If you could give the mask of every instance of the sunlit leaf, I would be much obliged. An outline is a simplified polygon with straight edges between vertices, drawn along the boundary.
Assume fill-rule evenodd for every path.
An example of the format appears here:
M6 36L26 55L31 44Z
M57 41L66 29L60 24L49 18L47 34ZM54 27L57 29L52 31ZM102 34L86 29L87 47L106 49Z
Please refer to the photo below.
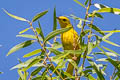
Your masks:
M73 27L67 27L69 28L64 28L55 30L47 35L44 40L44 43L46 43L46 41L47 41L59 34L63 33L71 29Z
M101 31L105 33L109 33L110 32L111 33L120 32L120 30L114 30L110 31Z
M25 71L28 70L30 68L35 64L39 62L41 59L35 59L30 63L29 64L29 65L21 70ZM42 66L43 66L42 62L41 65Z
M39 49L37 49L29 53L24 55L23 57L29 57L37 54L41 52L43 50Z
M20 35L16 35L16 37L21 37L33 39L37 39L35 35L26 34L22 34Z
M95 3L94 6L99 9L106 8L110 8L108 6L101 4Z
M54 18L53 23L53 31L56 30L57 26L56 14L56 6L54 9L53 20Z
M93 45L90 41L88 44L88 54L87 52L88 56L92 51L93 47Z
M74 0L76 3L85 8L85 7L82 3L77 0Z
M18 69L18 73L21 79L24 80L24 74L21 72L23 71Z
M71 80L71 78L75 79L75 76L73 76L70 74L66 72L63 73L70 78Z
M21 34L29 30L31 28L27 28L23 30L18 33Z
M119 15L120 13L120 9L116 8L102 8L97 11L95 12L101 13L105 13L106 12L115 14Z
M31 45L31 44L35 42L35 40L30 40L23 42L17 45L10 49L7 55L7 56L13 53L14 52L15 52L21 49L22 48L24 48Z
M9 13L4 9L3 9L6 14L13 18L18 20L25 21L29 22L29 21L21 17L19 17Z
M40 13L39 13L33 17L32 22L36 21L37 20L47 13L49 11L47 10L45 11L44 11Z
M95 14L92 13L87 15L90 17L94 17L92 16L97 17L98 17L102 19L103 19L103 16L102 15L98 13L93 13Z
M68 61L73 65L75 69L78 69L78 67L75 61L71 59L67 59L67 61Z
M106 47L102 46L103 48L111 52L116 55L118 55L120 56L119 54L112 50ZM116 56L116 57L117 57L118 56Z
M120 45L119 45L108 40L104 40L103 38L103 41L110 44L114 46L120 47Z
M64 50L64 53L76 54L80 54L85 51L83 50Z
M105 40L109 38L113 33L112 31L111 33L109 33L102 37L102 41L104 38Z

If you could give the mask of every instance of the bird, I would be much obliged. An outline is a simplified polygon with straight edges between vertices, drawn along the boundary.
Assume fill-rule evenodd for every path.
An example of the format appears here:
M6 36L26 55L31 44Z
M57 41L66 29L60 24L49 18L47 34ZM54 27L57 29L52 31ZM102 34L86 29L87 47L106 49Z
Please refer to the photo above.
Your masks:
M68 17L64 16L61 16L57 17L57 18L61 28L65 28L72 27L71 29L61 34L61 41L63 46L63 50L76 50L80 49L80 45L78 41L79 41L79 37L78 34L73 27ZM73 59L76 63L79 63L80 59L80 55L69 54L69 58ZM69 61L69 64L68 64L66 72L72 75L73 75L74 67Z

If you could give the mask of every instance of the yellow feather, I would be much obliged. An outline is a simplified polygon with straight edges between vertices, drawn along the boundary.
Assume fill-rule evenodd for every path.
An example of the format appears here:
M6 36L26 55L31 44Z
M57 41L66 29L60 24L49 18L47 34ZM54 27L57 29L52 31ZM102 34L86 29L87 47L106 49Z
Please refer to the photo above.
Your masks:
M75 50L80 49L78 41L78 37L79 39L77 32L72 28L70 30L61 34L61 39L64 51L65 50ZM57 18L60 24L61 28L72 27L72 25L70 22L70 21L67 17L61 16ZM73 73L74 66L73 65L69 63L68 67L66 71L67 72L72 75ZM70 55L71 57L69 58L71 58L75 55ZM78 58L77 60L79 60ZM75 62L77 62L76 60ZM77 55L77 57L78 57L78 56Z

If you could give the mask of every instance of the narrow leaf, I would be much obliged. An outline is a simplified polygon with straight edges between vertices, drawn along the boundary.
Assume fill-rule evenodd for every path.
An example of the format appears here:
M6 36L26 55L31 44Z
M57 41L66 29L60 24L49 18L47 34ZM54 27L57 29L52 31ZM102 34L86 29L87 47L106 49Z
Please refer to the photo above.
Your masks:
M53 31L56 30L57 26L56 14L56 6L54 9L53 20L54 18L53 23Z
M24 55L23 57L26 58L24 57L29 57L37 54L41 52L43 50L39 49L37 49L29 53Z
M35 42L34 40L29 40L24 42L23 42L17 45L10 49L7 55L7 56L14 52L15 52L21 49L22 48L24 48L31 45L31 44Z
M87 15L90 17L94 17L92 16L96 17L100 17L99 18L103 19L103 16L101 14L97 13L92 13Z
M103 38L103 41L110 44L114 46L120 47L120 45L119 45L108 40L104 40Z
M45 48L52 52L56 55L63 54L63 53L53 48L47 47Z
M76 3L85 8L85 7L82 3L77 0L74 0Z
M40 13L39 13L35 16L33 17L32 22L36 21L37 20L47 13L49 11L47 10L45 11L44 11Z
M106 59L119 71L120 71L120 61L116 61L111 59L111 58Z
M39 62L41 59L34 59L28 66L22 69L24 71L28 70L30 68L35 64Z
M21 34L29 30L31 28L27 28L23 30L18 33Z
M42 38L44 41L44 36L41 25L40 26L40 21L38 21L39 29L38 29L40 33L39 34Z
M103 48L111 52L116 55L120 56L120 54L119 54L112 50L106 47L102 46Z
M104 36L105 34L101 31L103 30L100 30L97 26L90 24L87 25L90 27L101 34L102 35Z
M23 21L29 22L29 21L25 19L14 15L9 13L4 9L3 9L6 14L15 19Z
M101 68L100 70L96 63L91 60L88 60L91 65L97 74L100 80L105 80L105 79L102 73Z
M87 52L88 56L92 51L93 47L93 45L90 41L88 44L88 54Z
M115 14L120 15L120 9L116 8L101 8L103 9L99 9L99 10L95 12L101 13L105 13L106 12Z
M43 67L42 66L37 68L33 71L32 70L31 76L34 76L40 72L40 71Z
M21 37L33 39L37 39L35 35L26 34L22 34L20 35L16 35L16 37Z
M67 27L69 28L64 28L56 30L55 30L47 35L44 40L44 43L46 43L46 41L47 41L59 34L63 33L71 29L73 27Z
M89 0L86 0L84 4L87 5L87 4Z

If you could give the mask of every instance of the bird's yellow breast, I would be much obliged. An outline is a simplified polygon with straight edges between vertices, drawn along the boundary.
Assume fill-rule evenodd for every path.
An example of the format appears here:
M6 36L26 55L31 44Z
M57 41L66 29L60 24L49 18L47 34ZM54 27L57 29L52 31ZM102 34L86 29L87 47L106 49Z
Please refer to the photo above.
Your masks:
M64 50L70 50L79 49L78 39L78 35L76 31L72 28L73 29L71 29L68 31L61 34L61 39L63 46Z

